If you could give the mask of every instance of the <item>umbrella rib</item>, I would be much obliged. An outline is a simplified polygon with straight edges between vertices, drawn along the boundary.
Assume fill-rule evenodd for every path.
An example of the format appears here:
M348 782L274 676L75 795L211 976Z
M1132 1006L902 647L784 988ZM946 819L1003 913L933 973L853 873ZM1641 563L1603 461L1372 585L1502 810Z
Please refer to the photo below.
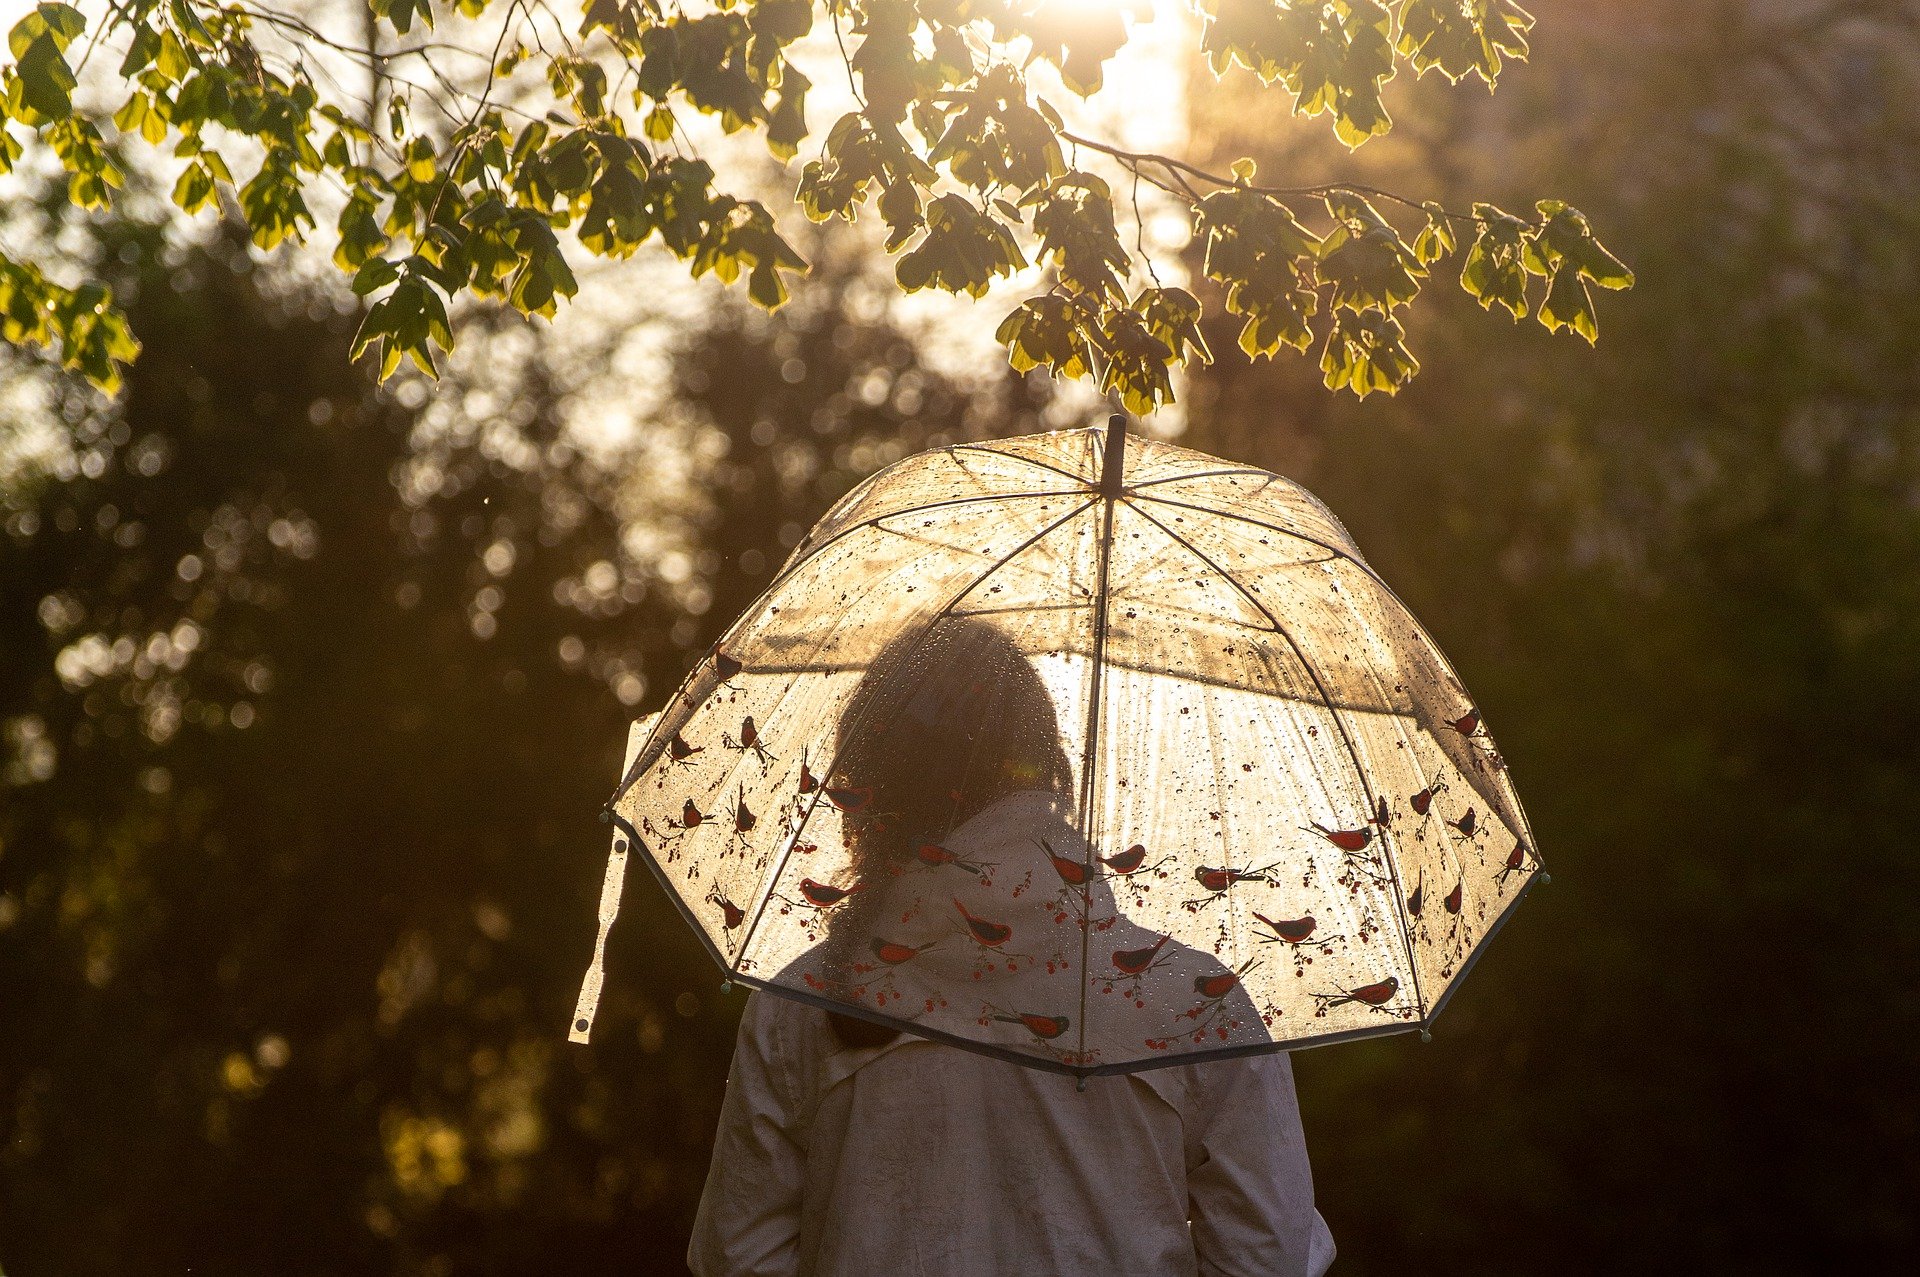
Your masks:
M1246 523L1280 535L1302 541L1327 551L1332 555L1352 562L1384 587L1384 583L1373 570L1355 551L1347 550L1297 530L1285 527L1233 511L1159 496L1145 495L1137 499L1189 510L1211 516Z
M1082 485L1089 485L1090 481L1086 477L1035 458L978 444L964 443L949 445L948 452L965 451L982 452L1038 467L1060 475Z
M788 565L769 585L769 591L788 580L800 567L809 562L822 551L853 533L880 525L886 520L921 512L990 501L1005 501L1043 497L1072 497L1072 492L1045 491L981 494L913 505L875 515L844 528L809 549L805 555Z
M1301 647L1267 606L1231 574L1203 551L1155 517L1151 512L1141 509L1139 513L1223 578L1266 618L1275 631L1289 646L1313 683L1329 716L1338 730L1354 768L1370 814L1374 807L1374 795L1363 764L1346 725L1319 673ZM1393 884L1395 912L1399 915L1400 929L1416 1000L1424 1019L1426 1011L1425 1000L1420 990L1419 969L1413 953L1410 923L1405 912L1404 895L1394 856L1384 855ZM1383 845L1390 836L1384 827L1380 834Z
M774 887L780 883L792 853L828 788L824 778L830 777L837 764L840 750L836 749L822 773L822 783L818 785L805 812L797 822L771 875L765 882L765 888L748 929L742 936L734 962L727 965L729 970L737 971L739 961L745 958L772 897ZM908 656L909 660L930 639L939 623L951 615L954 608L994 573L1031 546L1086 511L1097 498L1088 497L1077 506L1035 533L1009 551L954 594L930 617ZM849 725L856 729L864 719L864 710L861 718Z

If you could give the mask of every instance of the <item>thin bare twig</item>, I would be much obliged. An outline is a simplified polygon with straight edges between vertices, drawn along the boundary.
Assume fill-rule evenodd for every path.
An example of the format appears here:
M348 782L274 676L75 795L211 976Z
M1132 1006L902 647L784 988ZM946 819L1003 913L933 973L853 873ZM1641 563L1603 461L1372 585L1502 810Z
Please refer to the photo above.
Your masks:
M1061 129L1060 137L1122 162L1132 169L1137 165L1158 165L1191 193L1192 189L1181 176L1188 175L1224 189L1239 189L1274 197L1324 196L1337 192L1347 192L1394 202L1425 212L1432 212L1426 204L1384 189L1356 183L1336 182L1294 187L1259 186L1243 183L1234 178L1215 174L1183 160L1157 153L1131 151ZM1436 207L1441 215L1453 221L1481 224L1485 218Z

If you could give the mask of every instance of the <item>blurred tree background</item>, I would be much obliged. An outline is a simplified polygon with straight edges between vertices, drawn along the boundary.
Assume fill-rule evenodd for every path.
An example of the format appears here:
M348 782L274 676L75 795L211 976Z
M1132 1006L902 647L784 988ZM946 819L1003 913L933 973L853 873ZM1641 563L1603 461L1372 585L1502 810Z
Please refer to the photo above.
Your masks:
M627 719L657 703L826 506L865 472L941 440L1044 429L1062 408L1010 372L961 382L923 360L858 258L807 245L817 276L773 319L715 297L670 333L667 383L631 440L583 432L579 408L620 363L478 310L442 383L373 384L347 361L356 299L288 258L252 263L232 230L186 246L127 215L61 231L125 300L145 350L116 402L18 360L0 371L0 1253L10 1274L675 1272L703 1173L738 1006L649 879L631 878L593 1047L562 1037L591 936L605 833L592 816L611 788ZM1410 328L1426 372L1395 400L1333 398L1308 360L1218 364L1192 385L1182 442L1291 473L1325 497L1454 660L1498 731L1552 870L1424 1045L1403 1037L1296 1056L1321 1199L1349 1271L1893 1271L1920 1233L1920 992L1920 872L1905 832L1920 791L1911 724L1920 714L1920 136L1911 4L1540 0L1535 57L1492 100L1405 83L1401 129L1351 159L1301 144L1224 87L1195 90L1195 133L1220 153L1446 192L1555 187L1606 225L1641 285L1611 311L1597 353L1490 322L1452 289Z

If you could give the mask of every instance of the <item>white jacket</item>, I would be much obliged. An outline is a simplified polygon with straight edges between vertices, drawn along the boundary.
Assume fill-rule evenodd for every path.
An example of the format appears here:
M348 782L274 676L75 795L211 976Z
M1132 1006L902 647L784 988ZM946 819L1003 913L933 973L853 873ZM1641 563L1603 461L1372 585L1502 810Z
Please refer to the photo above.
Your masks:
M756 992L742 1020L714 1152L687 1259L697 1277L814 1275L1160 1277L1176 1274L1319 1277L1333 1261L1333 1240L1313 1204L1311 1177L1288 1056L1275 1054L1089 1079L1082 1093L1073 1079L907 1036L875 1049L845 1050L821 1010Z

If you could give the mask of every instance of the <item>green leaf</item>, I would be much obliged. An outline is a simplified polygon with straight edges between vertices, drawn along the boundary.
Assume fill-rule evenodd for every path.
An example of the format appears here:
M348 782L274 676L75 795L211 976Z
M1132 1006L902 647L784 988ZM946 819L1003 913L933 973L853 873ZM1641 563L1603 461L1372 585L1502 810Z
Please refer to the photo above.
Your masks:
M1023 372L1045 365L1057 378L1078 379L1090 375L1094 360L1083 312L1067 297L1048 294L1023 303L1008 315L996 331L996 340L1008 349L1010 362L1016 370Z
M1548 294L1540 307L1537 318L1551 333L1565 326L1588 340L1590 345L1597 341L1597 320L1590 293L1581 275L1580 267L1569 259L1555 271Z
M780 95L767 120L767 142L770 151L782 160L793 159L808 132L805 117L805 100L812 83L796 69L789 66L783 71Z
M42 3L15 24L9 34L9 48L16 58L24 58L31 45L42 39L47 39L57 53L63 53L85 29L85 20L78 10L64 3Z
M377 17L386 18L396 33L404 35L410 32L416 13L427 28L434 26L430 0L368 0L369 6Z
M1413 253L1422 266L1429 266L1456 250L1456 241L1450 218L1439 204L1428 200L1422 207L1428 218L1427 223L1417 235L1413 245Z
M1476 238L1467 255L1461 274L1461 286L1487 309L1497 304L1505 307L1516 321L1528 314L1526 250L1531 229L1527 223L1487 203L1474 205L1473 213L1478 221Z
M136 30L119 70L121 77L129 79L154 62L159 53L161 40L157 32L149 26L139 25Z
M1333 307L1359 311L1374 307L1390 310L1406 304L1417 294L1427 270L1414 251L1366 199L1350 191L1334 191L1325 198L1328 210L1338 223L1319 248L1320 276L1334 285Z
M298 174L290 166L284 152L270 151L258 172L238 193L240 207L251 229L253 244L267 251L286 241L301 242L306 231L315 225L302 194L302 184Z
M910 292L929 287L980 297L988 291L993 278L1009 275L1027 263L1011 233L997 219L985 214L960 195L950 194L938 197L927 206L924 239L898 262L895 276L903 289Z
M1102 312L1099 347L1105 359L1100 388L1119 395L1125 408L1137 414L1145 414L1174 399L1169 370L1178 359L1171 347L1159 338L1137 312L1125 307L1108 307Z
M400 271L396 263L388 259L376 257L363 262L352 281L352 292L364 296L392 283L399 277Z
M1383 310L1371 309L1362 312L1337 312L1320 364L1326 385L1330 390L1349 389L1360 399L1377 390L1393 394L1419 371L1418 362L1404 344L1404 332L1399 322Z
M66 119L72 112L71 94L77 82L62 53L63 44L50 29L43 29L22 45L19 37L22 29L39 18L36 13L15 26L12 40L18 56L8 104L10 111L25 122L35 124Z
M189 53L171 29L162 32L156 58L156 67L168 81L176 83L184 79L197 65L197 56Z
M1041 240L1040 261L1052 263L1063 287L1092 299L1121 299L1124 295L1121 280L1129 269L1129 257L1117 234L1110 188L1102 179L1090 173L1076 171L1063 174L1026 200L1036 206L1031 227Z
M1502 56L1525 61L1529 48L1524 34L1534 25L1532 16L1510 0L1478 0L1466 5L1455 0L1406 0L1402 7L1398 50L1408 56L1419 75L1436 68L1453 83L1470 74L1477 75L1492 89L1502 65Z
M1148 331L1169 350L1171 362L1211 364L1212 356L1199 326L1203 311L1200 303L1193 294L1183 288L1150 288L1142 291L1133 303L1133 309L1140 313Z
M151 99L145 92L135 91L112 117L115 126L121 133L132 133L140 129L149 112Z
M1535 239L1536 254L1545 266L1536 273L1547 274L1556 272L1563 260L1574 263L1584 278L1605 288L1616 290L1630 288L1634 281L1633 273L1594 238L1587 218L1577 210L1559 200L1540 200L1535 207L1544 221Z

